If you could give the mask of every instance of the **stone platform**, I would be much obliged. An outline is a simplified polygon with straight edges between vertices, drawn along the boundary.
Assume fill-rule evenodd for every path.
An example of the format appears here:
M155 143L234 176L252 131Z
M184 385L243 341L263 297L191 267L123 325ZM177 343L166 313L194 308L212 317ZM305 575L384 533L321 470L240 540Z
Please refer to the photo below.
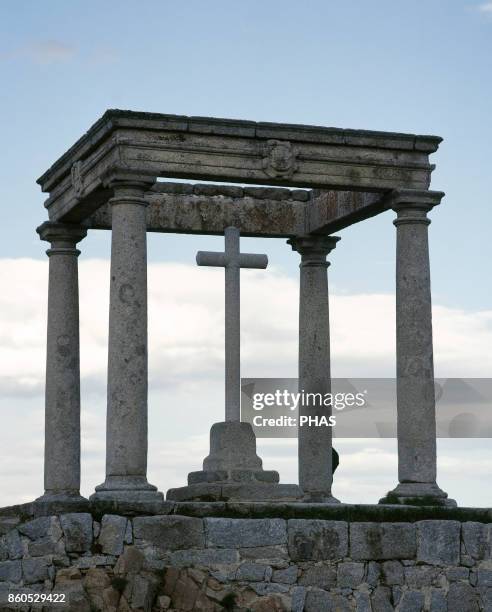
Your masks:
M166 496L167 500L176 501L231 501L286 502L301 501L303 493L297 484L279 484L279 475L277 471L263 469L262 462L256 451L256 440L251 424L239 421L217 422L210 429L210 452L203 462L203 470L191 472L188 476L188 486L170 489Z
M64 504L45 502L0 509L0 610L69 610L74 612L161 611L288 611L325 612L330 610L359 612L410 611L476 612L492 610L492 509L296 503L198 503L154 502L129 503L100 501ZM29 595L52 593L64 594L68 603L42 607L8 603L8 593Z

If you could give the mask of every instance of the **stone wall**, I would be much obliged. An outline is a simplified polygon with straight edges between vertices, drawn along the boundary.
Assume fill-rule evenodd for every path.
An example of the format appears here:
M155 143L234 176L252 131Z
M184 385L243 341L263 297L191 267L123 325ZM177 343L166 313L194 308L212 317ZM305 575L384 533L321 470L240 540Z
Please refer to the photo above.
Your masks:
M444 612L492 611L492 582L491 523L445 519L376 521L366 520L333 520L321 518L237 518L204 515L206 508L186 516L175 513L139 516L99 512L65 512L31 518L21 514L0 517L0 609L97 611L158 610L192 611L247 610L259 612L291 610L295 611L414 612L425 610ZM49 593L66 593L68 604L8 604L8 594ZM234 514L250 514L239 509Z

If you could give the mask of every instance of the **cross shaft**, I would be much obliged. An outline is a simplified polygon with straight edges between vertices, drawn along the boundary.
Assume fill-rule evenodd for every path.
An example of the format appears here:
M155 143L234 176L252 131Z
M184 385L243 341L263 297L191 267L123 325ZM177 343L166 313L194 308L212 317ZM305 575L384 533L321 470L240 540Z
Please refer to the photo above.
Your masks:
M240 268L266 269L268 262L268 255L258 254L240 253L240 230L235 227L227 227L224 232L225 242L225 252L219 252L199 251L196 256L196 262L200 266L224 267L225 271L225 421L240 421Z

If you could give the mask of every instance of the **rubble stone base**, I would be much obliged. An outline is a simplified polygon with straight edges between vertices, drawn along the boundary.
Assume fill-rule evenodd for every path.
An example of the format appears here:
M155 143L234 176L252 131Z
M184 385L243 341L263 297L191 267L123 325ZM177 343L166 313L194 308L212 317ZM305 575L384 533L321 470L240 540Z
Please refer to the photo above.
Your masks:
M164 502L159 505L87 504L85 508L52 509L47 505L28 504L0 510L0 610L69 610L75 612L168 611L214 611L377 612L393 611L470 612L492 611L492 515L488 510L304 504L193 503L183 504ZM33 604L9 601L9 595L21 597L62 594L67 603Z

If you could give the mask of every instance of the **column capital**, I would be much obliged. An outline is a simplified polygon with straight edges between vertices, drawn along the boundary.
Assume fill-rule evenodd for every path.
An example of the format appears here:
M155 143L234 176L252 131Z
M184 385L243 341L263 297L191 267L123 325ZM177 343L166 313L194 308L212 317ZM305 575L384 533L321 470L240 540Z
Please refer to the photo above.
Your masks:
M139 172L135 172L118 166L113 166L107 169L107 170L102 177L103 186L110 189L118 189L122 188L146 191L150 189L155 184L157 177L152 175L150 176Z
M319 253L326 255L334 249L341 238L334 236L321 235L311 234L313 235L297 236L286 241L293 248L291 249L298 252L301 254L307 254L312 252Z
M394 222L395 226L406 223L419 223L430 224L430 220L427 217L427 213L435 206L439 205L444 196L444 192L435 191L404 189L394 190L388 196L389 205L397 214L397 218Z
M75 246L81 240L87 236L87 228L77 224L59 223L48 221L46 221L35 230L39 235L41 240L46 241L51 243L53 247L67 251L73 250L76 251Z
M297 236L288 240L287 243L291 245L292 250L296 251L302 255L302 265L328 265L326 261L326 256L334 249L341 238L335 236L319 235L311 234L313 235Z

